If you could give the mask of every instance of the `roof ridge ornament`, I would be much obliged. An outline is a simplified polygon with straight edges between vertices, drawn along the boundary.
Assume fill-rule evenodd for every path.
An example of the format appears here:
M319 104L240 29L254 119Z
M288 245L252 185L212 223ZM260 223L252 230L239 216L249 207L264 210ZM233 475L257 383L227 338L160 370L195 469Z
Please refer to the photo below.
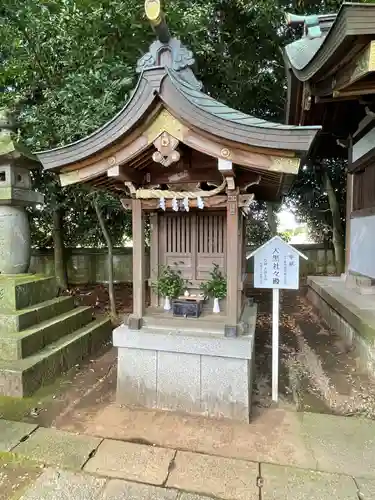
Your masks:
M285 15L288 25L295 26L304 25L304 37L307 37L311 39L318 38L322 37L322 31L320 25L320 20L318 15L307 15L303 16L289 13Z
M162 9L160 0L145 0L145 14L158 38L150 46L148 52L141 57L137 63L136 72L139 73L156 68L164 68L168 73L168 69L178 72L178 77L182 79L185 83L195 89L201 90L203 86L201 82L195 77L194 72L195 60L193 52L182 44L180 40L171 36L165 19L165 15Z

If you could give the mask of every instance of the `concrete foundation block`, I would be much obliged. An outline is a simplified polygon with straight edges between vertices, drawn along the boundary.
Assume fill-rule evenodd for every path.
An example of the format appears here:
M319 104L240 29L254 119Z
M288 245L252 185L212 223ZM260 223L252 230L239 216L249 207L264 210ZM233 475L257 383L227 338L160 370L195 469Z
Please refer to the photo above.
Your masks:
M124 404L179 411L204 415L216 418L228 418L248 422L250 413L253 372L254 344L254 330L249 334L234 338L229 338L181 332L175 333L169 330L167 334L158 328L151 332L150 328L133 331L126 326L122 326L114 330L113 343L118 349L117 402Z
M358 354L359 362L362 369L373 374L375 373L375 315L373 312L375 309L375 304L373 296L362 296L358 293L358 289L347 286L348 282L343 282L339 279L327 277L309 277L307 297L331 328L344 339L348 346L353 346ZM354 283L350 277L349 283Z
M117 401L124 404L135 405L139 405L152 408L156 407L157 394L156 390L157 382L157 353L153 350L144 350L138 349L124 348L118 350Z
M249 420L249 410L251 402L249 395L251 391L251 381L250 362L246 359L227 359L223 363L223 358L217 357L203 357L201 371L201 402L203 412L209 416L219 416L244 421Z
M201 359L200 355L169 352L158 352L158 359L157 384L157 407L161 409L177 410L181 410L192 413L199 413L201 409L200 379L201 375Z

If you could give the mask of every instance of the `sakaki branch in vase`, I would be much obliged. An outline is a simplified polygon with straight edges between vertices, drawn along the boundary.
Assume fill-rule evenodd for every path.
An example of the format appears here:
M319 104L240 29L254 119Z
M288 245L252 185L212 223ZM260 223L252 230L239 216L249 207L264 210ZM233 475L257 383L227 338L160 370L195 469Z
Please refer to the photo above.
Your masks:
M180 296L186 288L188 283L182 276L181 272L178 268L176 263L174 268L167 266L160 266L158 274L158 279L151 284L152 289L160 296L164 298L164 304L163 306L164 310L169 311L171 310L171 300Z
M201 289L206 297L210 297L214 299L213 313L220 313L220 301L226 297L227 293L227 283L226 279L223 275L218 265L214 263L214 267L210 274L210 279L206 282L201 284Z

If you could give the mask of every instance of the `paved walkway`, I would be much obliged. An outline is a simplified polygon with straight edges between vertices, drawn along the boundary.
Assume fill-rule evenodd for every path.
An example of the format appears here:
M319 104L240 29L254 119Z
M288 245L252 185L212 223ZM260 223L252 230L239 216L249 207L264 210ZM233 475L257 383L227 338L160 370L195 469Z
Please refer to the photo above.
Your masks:
M229 452L228 446L219 446L219 440L214 441L217 446L209 448L206 439L205 450L197 450L196 441L173 447L141 444L133 442L69 433L61 430L44 428L30 424L0 420L0 499L45 500L202 500L208 497L226 500L306 500L369 500L375 498L375 421L316 414L298 414L269 409L268 420L271 414L276 424L268 435L262 434L256 423L246 426L248 437L243 446ZM219 424L206 419L214 428ZM239 428L232 425L233 434ZM210 432L208 427L204 431L208 436ZM227 445L230 437L226 436Z

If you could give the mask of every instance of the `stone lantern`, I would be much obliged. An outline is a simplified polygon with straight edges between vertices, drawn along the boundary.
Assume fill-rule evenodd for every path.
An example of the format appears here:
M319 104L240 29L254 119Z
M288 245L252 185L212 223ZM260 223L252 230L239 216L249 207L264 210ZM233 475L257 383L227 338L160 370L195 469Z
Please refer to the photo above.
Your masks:
M20 151L17 144L12 140L10 128L6 119L6 113L0 110L0 274L5 275L22 274L28 271L30 262L31 246L29 221L26 206L34 205L43 203L44 196L31 190L31 181L30 170L38 165L31 155Z

